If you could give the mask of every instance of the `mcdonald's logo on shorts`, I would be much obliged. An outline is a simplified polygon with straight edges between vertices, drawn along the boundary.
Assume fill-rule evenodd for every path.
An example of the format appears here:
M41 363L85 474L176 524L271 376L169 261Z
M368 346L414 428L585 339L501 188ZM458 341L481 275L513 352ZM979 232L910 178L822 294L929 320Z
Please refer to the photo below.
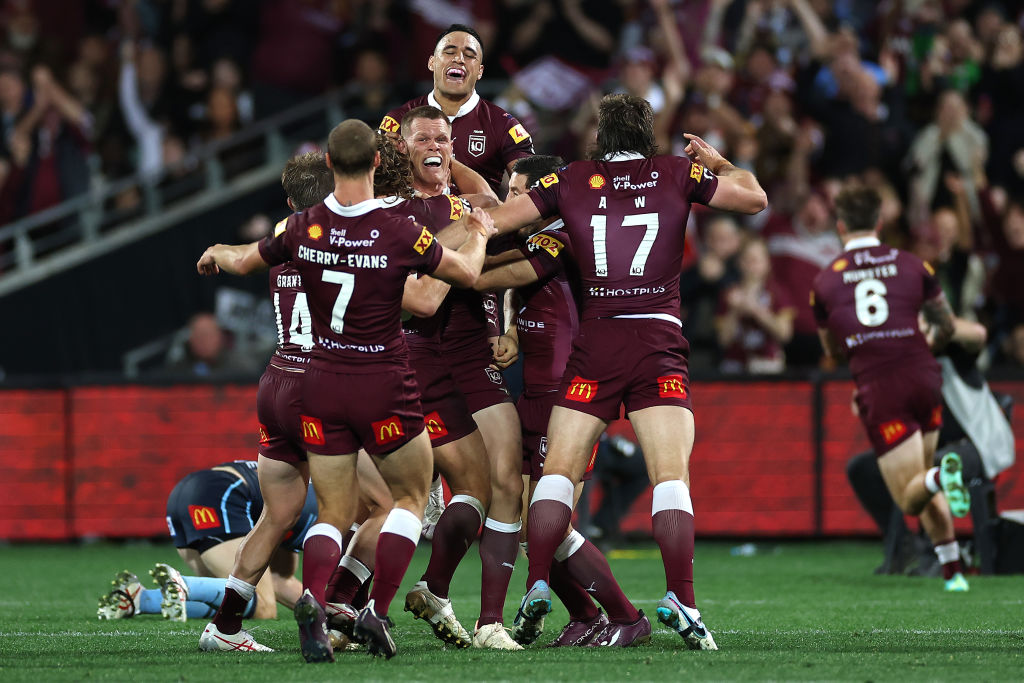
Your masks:
M573 378L565 396L569 400L587 403L591 402L596 395L598 388L598 382L581 378L577 376Z
M906 426L901 420L895 420L883 424L879 426L880 433L887 446L892 444L906 434L907 430Z
M259 445L265 445L269 443L269 436L265 426L261 422L258 426L259 440Z
M666 398L670 397L675 398L686 399L688 395L686 386L681 375L662 376L657 378L659 397Z
M445 424L438 411L433 411L424 417L425 427L431 440L434 440L448 435L448 431Z
M405 435L401 422L397 416L392 416L385 420L371 423L376 445L384 445L398 440Z
M940 405L933 409L929 425L929 431L932 431L941 428L943 421L942 412L943 414L942 406Z
M325 438L322 423L318 418L300 415L303 434L303 439L305 443L316 445L325 445Z
M205 506L189 505L188 508L190 518L193 525L196 530L201 530L219 527L221 523L215 509Z

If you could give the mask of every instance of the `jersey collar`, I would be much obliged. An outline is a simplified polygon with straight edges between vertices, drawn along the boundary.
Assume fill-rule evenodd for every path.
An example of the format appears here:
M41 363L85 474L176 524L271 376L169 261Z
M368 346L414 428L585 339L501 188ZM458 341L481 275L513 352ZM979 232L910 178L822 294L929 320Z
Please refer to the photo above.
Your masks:
M335 214L345 217L356 217L364 215L383 206L378 199L369 199L350 206L342 206L332 192L324 201L325 205Z
M479 104L480 98L475 88L471 96L459 109L455 116L448 118L450 122L471 112ZM434 95L432 90L427 96L428 104L444 111Z
M620 152L606 155L605 156L602 161L611 162L639 160L646 158L642 154L631 152Z
M872 247L880 246L881 244L880 240L877 237L871 236L852 239L848 241L845 246L845 251L850 251Z

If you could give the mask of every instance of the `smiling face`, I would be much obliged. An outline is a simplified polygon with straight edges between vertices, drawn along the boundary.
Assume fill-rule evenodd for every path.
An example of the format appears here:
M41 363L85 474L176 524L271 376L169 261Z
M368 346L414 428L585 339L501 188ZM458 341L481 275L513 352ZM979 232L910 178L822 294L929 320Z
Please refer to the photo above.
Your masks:
M406 150L412 164L413 174L417 181L431 184L448 182L452 153L450 126L446 119L417 118L409 123L407 135L403 139Z
M435 91L450 99L456 100L468 97L473 92L476 83L483 74L482 49L478 41L470 34L457 31L445 35L438 43L433 54L428 61L428 67L433 73Z

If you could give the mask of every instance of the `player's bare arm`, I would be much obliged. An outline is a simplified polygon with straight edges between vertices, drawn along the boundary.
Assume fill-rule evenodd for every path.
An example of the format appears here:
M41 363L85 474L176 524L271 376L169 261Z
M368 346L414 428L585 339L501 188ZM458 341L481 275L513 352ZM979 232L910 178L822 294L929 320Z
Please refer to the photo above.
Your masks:
M819 327L818 330L819 337L826 356L836 364L842 362L845 357L841 346L829 330L823 327Z
M450 170L451 180L459 190L461 196L475 206L486 208L500 204L497 196L483 177L478 173L452 157Z
M504 263L481 273L474 287L477 291L500 291L504 289L520 287L531 284L539 280L539 276L533 266L524 259Z
M707 168L719 178L717 190L708 205L713 208L755 215L767 207L767 196L752 173L733 165L716 150L698 136L688 133L683 136L690 142L684 150L688 155Z
M984 347L987 341L987 330L983 325L960 317L954 317L954 332L951 340L960 344L969 352L973 353L980 352Z
M474 209L471 214L461 219L469 233L468 237L459 249L455 251L448 249L443 252L441 261L432 275L437 278L456 286L467 288L473 287L482 269L487 240L495 233L493 221L483 209Z
M258 241L244 245L228 245L218 244L210 247L206 250L197 263L197 271L203 275L215 275L222 270L233 275L245 275L266 270L268 265L259 254Z
M411 275L407 278L403 293L402 304L402 310L407 312L417 317L428 317L435 314L451 288L449 284L432 277Z
M488 210L498 234L502 234L513 231L537 221L542 217L531 198L525 194L510 199L503 204Z
M924 302L921 311L925 319L931 327L930 344L933 351L941 351L953 338L956 327L953 312L944 294L940 295Z

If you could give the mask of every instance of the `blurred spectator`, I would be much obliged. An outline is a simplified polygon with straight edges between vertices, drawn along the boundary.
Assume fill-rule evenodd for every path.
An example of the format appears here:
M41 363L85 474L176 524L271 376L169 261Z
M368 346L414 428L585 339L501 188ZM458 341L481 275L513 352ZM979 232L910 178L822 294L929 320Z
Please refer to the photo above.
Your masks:
M1013 327L1003 344L1004 359L1006 364L1018 367L1024 367L1024 323L1020 323Z
M390 66L386 55L378 50L368 48L358 52L356 56L353 77L342 90L342 104L348 116L371 122L380 121L387 112L402 101L395 91L390 73Z
M716 347L717 341L712 335L714 315L723 292L739 281L740 275L736 260L742 244L743 232L733 216L725 214L717 214L709 220L701 231L703 238L702 247L696 264L683 270L680 277L681 319L689 341L695 347Z
M193 377L206 378L217 376L252 372L258 368L252 361L237 353L230 346L228 335L221 327L213 313L202 312L194 315L189 322L189 335L183 357L171 362L166 369L170 371L183 373Z
M1024 200L1017 198L1006 199L1005 194L997 188L986 188L982 189L979 197L983 215L982 224L984 234L990 242L996 258L991 280L989 293L994 307L991 338L996 346L1018 325L1024 322Z
M722 293L715 322L719 343L723 351L723 358L720 367L723 372L732 373L768 374L782 372L786 366L783 347L792 337L795 306L771 279L771 263L765 242L759 236L746 239L737 259L741 279Z

